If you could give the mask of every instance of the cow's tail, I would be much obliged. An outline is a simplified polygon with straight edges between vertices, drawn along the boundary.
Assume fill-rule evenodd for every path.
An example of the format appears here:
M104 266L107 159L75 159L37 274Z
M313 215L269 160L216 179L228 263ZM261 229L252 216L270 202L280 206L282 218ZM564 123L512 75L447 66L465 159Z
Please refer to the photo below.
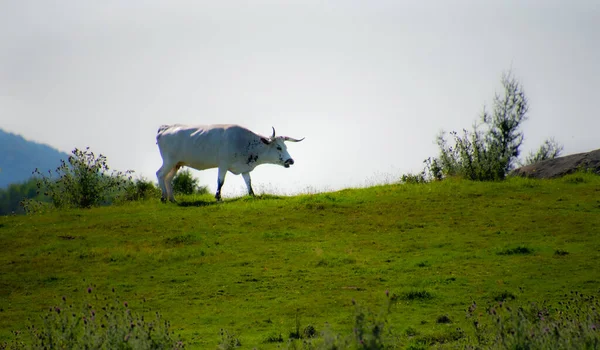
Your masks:
M160 137L163 133L166 130L171 126L169 125L161 125L158 130L157 133L156 138L156 142L157 144Z

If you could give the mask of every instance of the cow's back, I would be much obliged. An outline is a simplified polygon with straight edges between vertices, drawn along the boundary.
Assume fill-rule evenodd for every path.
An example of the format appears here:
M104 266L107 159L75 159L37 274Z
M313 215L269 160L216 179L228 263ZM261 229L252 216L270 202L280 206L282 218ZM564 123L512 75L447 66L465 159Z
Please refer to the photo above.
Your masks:
M237 125L189 125L175 124L173 125L164 125L159 128L157 136L157 141L163 160L178 164L182 164L200 170L217 167L224 162L228 162L232 154L236 152L242 144L247 142L240 142L240 140L252 138L254 134L247 129Z

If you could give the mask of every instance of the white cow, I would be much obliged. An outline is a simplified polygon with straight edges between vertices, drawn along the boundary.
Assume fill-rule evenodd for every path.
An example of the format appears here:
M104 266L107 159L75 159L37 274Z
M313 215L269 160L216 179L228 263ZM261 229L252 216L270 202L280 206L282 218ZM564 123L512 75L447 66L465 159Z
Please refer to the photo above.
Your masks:
M264 137L238 125L228 124L195 126L175 124L173 125L162 125L158 130L156 138L163 163L157 174L158 182L162 192L162 201L175 201L171 181L180 167L186 166L199 170L218 168L217 190L215 196L216 200L221 201L221 191L227 171L237 175L241 173L246 183L249 195L254 195L251 185L250 172L259 164L278 164L287 168L294 163L286 148L285 141L299 142L305 138L297 139L285 136L275 136L275 128L270 138Z

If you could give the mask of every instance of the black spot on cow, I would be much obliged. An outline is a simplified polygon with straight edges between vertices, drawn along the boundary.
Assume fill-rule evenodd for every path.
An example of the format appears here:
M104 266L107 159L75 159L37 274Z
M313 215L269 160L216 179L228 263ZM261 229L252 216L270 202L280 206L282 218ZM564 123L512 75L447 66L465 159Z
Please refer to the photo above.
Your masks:
M254 155L250 154L247 160L247 164L249 164L253 162L256 162L258 159L258 155Z

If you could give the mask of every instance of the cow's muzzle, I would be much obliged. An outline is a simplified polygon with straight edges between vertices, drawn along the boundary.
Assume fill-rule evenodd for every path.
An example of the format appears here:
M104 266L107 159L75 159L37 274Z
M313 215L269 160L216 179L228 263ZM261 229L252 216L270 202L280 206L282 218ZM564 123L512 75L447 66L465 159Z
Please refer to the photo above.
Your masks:
M285 168L289 168L289 166L294 164L294 160L290 158L291 159L289 159L284 162L284 166Z

